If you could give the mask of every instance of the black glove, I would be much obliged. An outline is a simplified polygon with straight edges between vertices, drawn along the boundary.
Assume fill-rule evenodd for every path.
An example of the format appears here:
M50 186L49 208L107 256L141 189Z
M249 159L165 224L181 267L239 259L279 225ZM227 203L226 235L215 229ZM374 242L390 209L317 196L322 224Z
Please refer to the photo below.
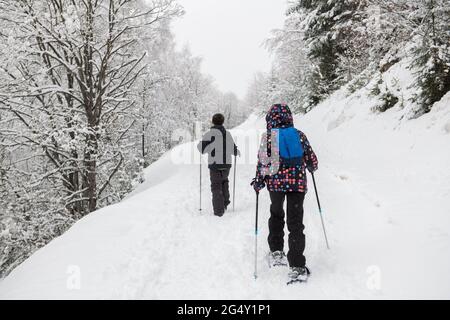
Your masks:
M265 188L265 182L257 179L258 178L254 178L251 183L250 185L253 187L256 193L257 193L261 192L259 191Z

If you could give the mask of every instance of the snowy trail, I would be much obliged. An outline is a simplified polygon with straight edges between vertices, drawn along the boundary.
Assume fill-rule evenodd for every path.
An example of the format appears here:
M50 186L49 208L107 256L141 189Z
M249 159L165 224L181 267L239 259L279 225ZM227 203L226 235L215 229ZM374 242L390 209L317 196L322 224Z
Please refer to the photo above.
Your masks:
M316 176L332 250L326 249L312 185L305 201L306 258L313 273L309 283L298 286L286 286L287 269L269 269L266 261L269 208L268 194L265 190L260 197L260 233L258 245L258 260L259 278L255 281L253 277L255 196L249 184L255 172L256 152L247 151L250 156L238 159L236 187L236 211L219 218L212 216L207 168L203 166L203 212L198 211L198 164L174 164L171 156L195 151L195 144L186 144L175 148L147 170L145 183L121 203L98 211L79 221L65 234L37 252L0 283L0 298L127 299L373 299L400 298L450 298L450 245L449 188L450 172L444 169L450 161L450 154L436 151L449 140L448 135L424 134L415 136L414 129L395 132L378 128L386 122L357 121L331 130L322 124L335 123L341 116L325 105L303 117L296 117L296 125L305 132L319 157L320 168ZM264 120L252 117L233 133L241 146L246 140L253 150L260 142L243 135L250 129L264 129ZM393 141L380 152L378 146L388 139ZM356 131L368 134L352 136ZM79 286L72 287L73 279Z
M69 239L89 220L103 219L112 223L117 230L109 228L107 238L113 242L110 248L89 247L87 239L98 241L99 236L94 229L84 228L85 243L80 244L66 264L80 266L81 274L81 290L62 290L63 298L174 299L206 299L210 298L227 299L271 299L284 298L289 299L329 297L350 298L361 295L356 292L358 285L353 276L344 273L336 277L334 251L326 251L315 200L310 194L305 204L308 245L307 255L314 274L311 282L300 288L285 286L287 269L269 270L265 257L267 250L267 223L269 208L268 193L262 193L260 200L259 272L260 276L256 282L253 278L255 196L249 184L254 174L255 164L240 163L245 159L238 160L236 187L237 204L235 213L230 211L222 218L213 217L212 212L207 168L203 168L203 212L198 211L198 165L173 165L168 155L153 166L146 176L147 182L125 201L86 218L62 237L49 245L55 247L60 242L76 242ZM19 296L52 298L54 293L46 290L39 292L24 290L34 283L18 285L13 274L1 284L0 296L10 298ZM52 265L56 274L60 274L61 290L65 284L65 262L59 261L57 265ZM192 150L194 143L178 147L174 152ZM63 253L67 249L60 247L56 255L65 257ZM334 226L330 220L330 229L334 245ZM96 256L95 267L87 257ZM26 267L27 262L16 270L16 274ZM117 218L125 220L116 226L114 222ZM32 278L33 282L43 286L40 280ZM8 289L8 281L14 284ZM327 176L326 172L317 177ZM258 145L257 140L250 142ZM255 124L249 123L249 129ZM61 297L61 292L57 292L57 296Z
M287 269L269 270L264 257L268 251L266 239L268 234L267 221L269 214L269 201L267 192L262 193L260 201L260 216L259 257L258 261L259 277L257 281L253 280L254 228L255 196L248 184L254 175L255 163L249 164L241 163L247 159L239 159L236 184L237 204L235 212L228 212L222 219L212 216L208 176L205 167L203 177L203 212L198 212L198 165L187 165L164 183L158 185L159 191L166 200L169 193L179 197L175 208L165 205L167 212L159 214L172 216L165 228L167 232L155 248L154 235L149 234L148 239L141 248L136 248L136 265L129 270L130 276L135 277L136 269L148 270L141 285L142 290L135 290L139 294L123 295L119 298L183 299L188 297L194 299L205 299L213 297L220 299L264 299L341 298L370 297L371 292L366 289L365 267L353 274L348 268L337 269L335 252L326 250L314 194L310 193L305 204L306 215L305 220L308 243L307 253L309 264L313 269L314 275L310 282L300 289L285 286ZM160 250L165 253L156 272L149 270L152 263L148 258L153 256L158 257ZM318 179L326 178L322 185L331 185L325 180L334 179L333 170L324 169L322 174L318 174ZM334 219L330 219L328 224L332 236L331 240L334 245ZM243 130L252 128L255 124L251 122L243 126ZM191 151L192 145L186 145L182 147ZM250 143L258 145L258 140ZM145 193L137 196L146 197Z

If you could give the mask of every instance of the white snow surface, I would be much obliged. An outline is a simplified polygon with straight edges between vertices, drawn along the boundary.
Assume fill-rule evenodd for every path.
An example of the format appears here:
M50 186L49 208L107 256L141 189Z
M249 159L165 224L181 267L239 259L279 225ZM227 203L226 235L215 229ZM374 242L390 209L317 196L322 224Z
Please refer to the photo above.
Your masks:
M319 169L316 176L331 248L326 249L313 188L308 192L305 202L306 257L313 274L306 284L286 286L287 268L269 269L266 263L269 208L268 191L263 191L260 197L260 233L258 241L258 279L254 280L254 239L255 195L249 184L255 173L257 138L245 138L246 132L256 129L264 130L264 120L254 115L233 132L242 150L246 141L248 149L238 161L236 185L236 210L220 218L213 216L210 201L208 170L203 165L203 211L199 213L199 166L195 164L177 164L173 161L182 153L191 153L196 143L181 145L168 153L146 170L146 181L121 203L97 211L82 219L63 235L36 252L0 283L0 299L310 299L450 299L450 93L437 103L432 112L415 120L404 120L405 110L395 107L382 114L375 114L369 109L377 102L369 98L366 87L349 96L342 89L307 115L295 117L296 127L306 133L319 159Z

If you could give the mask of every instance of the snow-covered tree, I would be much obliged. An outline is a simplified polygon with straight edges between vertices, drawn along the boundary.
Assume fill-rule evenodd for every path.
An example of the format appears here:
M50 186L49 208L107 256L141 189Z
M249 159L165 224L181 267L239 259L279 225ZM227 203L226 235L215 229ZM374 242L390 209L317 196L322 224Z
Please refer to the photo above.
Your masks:
M260 111L265 110L270 102L268 102L267 95L268 83L268 79L267 75L261 72L257 72L254 76L248 87L246 95L244 100L249 109L255 111Z
M307 50L306 54L314 65L310 76L312 81L315 85L309 93L309 100L315 105L345 82L353 73L350 66L354 66L354 60L360 57L360 50L354 47L364 38L360 34L365 31L354 25L363 19L362 8L365 2L360 0L301 0L292 2L288 11L288 15L294 15L299 20L297 29L303 33L303 37ZM341 76L346 73L346 77Z
M146 68L147 51L140 40L143 33L150 38L157 35L160 25L180 13L179 7L171 0L142 1L138 0L87 0L83 1L29 0L12 1L2 0L0 4L0 55L2 62L0 69L0 120L2 125L0 130L1 172L2 185L0 218L1 254L0 273L6 272L31 252L61 233L77 219L100 207L120 200L135 184L142 166L132 133L139 112L135 97L135 85Z
M414 71L416 78L415 86L420 90L415 99L420 108L416 112L416 116L429 112L434 103L440 100L450 89L450 5L449 1L443 0L425 0L418 2L417 10L412 13L410 20L417 21L417 27L413 33L415 41L413 50L414 60L411 67Z
M155 1L146 6L143 1L125 0L96 1L88 0L84 2L35 1L1 2L2 12L10 18L8 40L17 51L16 58L5 68L10 77L10 90L2 94L6 101L2 103L13 111L22 125L22 143L28 147L38 147L54 169L51 175L46 174L43 179L51 179L58 189L61 182L65 195L64 208L76 215L83 215L97 209L99 200L108 198L107 192L112 180L124 162L122 139L133 120L130 111L136 103L128 97L135 82L144 68L143 61L146 54L139 45L138 36L141 29L148 28L178 12L171 1Z
M371 52L376 61L381 61L380 71L384 72L400 59L398 53L406 47L413 50L409 53L413 58L410 68L416 76L414 86L418 92L414 100L417 106L412 116L416 117L430 111L433 104L441 99L444 94L450 90L450 75L449 71L450 59L450 36L448 30L450 30L450 5L448 1L442 0L370 0L371 5L378 8L380 28L376 38L371 41L372 45Z
M325 0L291 0L289 6L284 27L280 30L276 30L267 42L267 46L275 55L272 73L265 78L265 92L257 94L268 102L274 99L287 102L298 112L307 112L335 90L347 84L350 92L367 85L374 74L384 72L405 57L405 48L413 48L409 55L414 57L411 67L417 78L414 85L417 89L416 101L418 106L413 116L418 116L430 110L431 106L450 90L449 69L450 42L449 35L450 3L444 0L347 0L343 1ZM254 90L255 84L249 92Z
M309 110L313 103L310 99L309 92L313 92L317 83L312 80L314 67L308 56L304 39L304 33L300 26L301 22L298 14L290 14L287 18L283 29L274 31L272 37L267 40L266 44L267 48L273 52L276 58L273 66L272 75L270 79L271 84L267 92L271 92L272 100L276 99L279 102L285 102L289 104L294 111L301 112Z

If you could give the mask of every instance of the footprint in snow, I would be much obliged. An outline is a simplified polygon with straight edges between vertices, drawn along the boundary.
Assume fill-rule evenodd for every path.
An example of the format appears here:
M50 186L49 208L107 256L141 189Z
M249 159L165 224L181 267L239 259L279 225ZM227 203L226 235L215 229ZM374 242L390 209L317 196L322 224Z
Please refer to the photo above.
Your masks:
M349 176L346 174L339 174L335 175L337 178L343 181L345 181L349 180Z
M390 217L387 219L387 223L390 225L394 226L398 226L398 225L397 221L396 221Z

